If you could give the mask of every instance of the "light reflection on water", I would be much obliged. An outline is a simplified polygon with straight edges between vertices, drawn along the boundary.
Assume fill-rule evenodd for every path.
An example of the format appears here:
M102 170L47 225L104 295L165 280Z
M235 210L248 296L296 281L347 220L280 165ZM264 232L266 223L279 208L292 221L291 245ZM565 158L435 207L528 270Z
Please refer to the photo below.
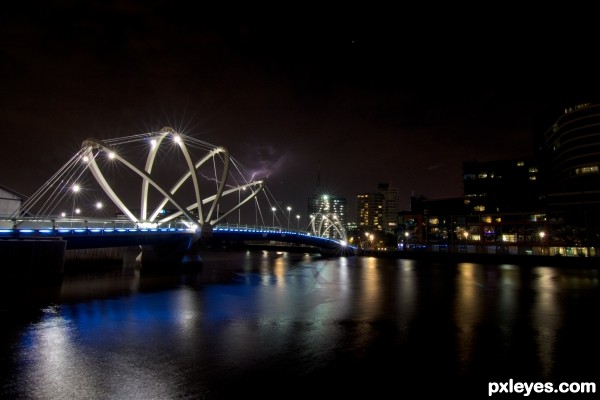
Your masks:
M232 398L241 390L245 395L258 394L267 398L327 391L354 395L360 391L401 393L427 379L431 384L419 387L422 394L468 390L486 396L487 382L513 379L526 381L591 380L599 375L597 338L600 329L589 323L598 305L598 271L545 267L524 268L514 265L486 265L463 263L455 265L425 264L413 261L358 257L325 259L306 255L263 253L207 254L202 272L174 275L106 273L66 277L57 294L40 303L38 313L25 320L5 317L15 335L3 334L2 391L5 397L43 399L86 398L168 399L173 398ZM275 391L276 384L288 384L285 394Z

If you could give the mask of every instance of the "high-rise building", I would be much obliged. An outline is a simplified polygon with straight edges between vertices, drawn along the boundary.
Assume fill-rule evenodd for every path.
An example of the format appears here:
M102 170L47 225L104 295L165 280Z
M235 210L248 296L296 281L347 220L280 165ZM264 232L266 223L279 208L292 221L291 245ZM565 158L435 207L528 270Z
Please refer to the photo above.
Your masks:
M392 186L388 183L380 183L378 186L378 191L382 196L382 223L384 232L395 233L398 227L399 207L399 192L398 188Z
M378 191L373 193L364 193L357 196L358 227L363 230L374 231L379 231L391 233L395 233L398 227L399 205L399 193L398 188L393 187L386 183L380 183L378 186Z
M382 223L383 215L383 197L381 193L365 193L357 195L357 202L358 228L364 231L382 231L383 229Z

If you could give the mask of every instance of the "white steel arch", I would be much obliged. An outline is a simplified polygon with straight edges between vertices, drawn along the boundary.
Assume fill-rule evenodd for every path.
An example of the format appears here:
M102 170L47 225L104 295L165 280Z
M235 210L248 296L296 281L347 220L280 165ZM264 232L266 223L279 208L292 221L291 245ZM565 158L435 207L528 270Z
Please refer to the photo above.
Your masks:
M341 223L337 214L335 213L316 213L311 217L310 224L311 230L314 235L321 237L333 237L335 232L339 236L340 240L347 242L347 234L345 229Z
M104 192L129 220L135 223L163 223L183 215L190 223L203 227L212 227L227 216L258 195L264 188L264 181L252 181L234 185L230 188L225 190L229 178L230 162L229 150L221 147L215 147L194 164L185 142L185 136L178 133L171 128L165 127L152 138L152 146L147 156L144 169L139 168L111 149L107 143L98 139L89 138L83 141L81 153L87 160L87 166ZM142 181L140 205L140 213L137 217L116 193L105 178L95 158L102 152L106 153L114 160L118 161L136 174L141 177ZM168 191L152 178L152 171L161 143L169 136L176 142L185 159L187 170ZM216 193L202 198L197 174L198 168L217 157L223 162L223 168L219 178L214 179L217 183ZM188 179L192 180L194 197L195 201L187 205L182 204L174 198L175 193ZM240 193L247 190L248 194L243 199L239 196L239 202L228 211L215 215L220 200L231 193ZM148 218L148 196L150 186L154 187L163 197ZM162 219L158 219L158 215L167 203L171 203L178 211ZM193 213L194 209L198 211L197 218Z

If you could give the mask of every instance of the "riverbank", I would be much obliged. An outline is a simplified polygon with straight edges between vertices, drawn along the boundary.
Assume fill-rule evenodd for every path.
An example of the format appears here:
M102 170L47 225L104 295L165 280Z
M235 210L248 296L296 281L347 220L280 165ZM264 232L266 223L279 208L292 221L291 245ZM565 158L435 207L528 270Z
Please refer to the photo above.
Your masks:
M449 262L453 263L468 262L482 264L509 264L535 266L551 266L596 268L600 268L600 257L566 256L529 255L517 254L497 254L444 252L422 251L390 251L368 250L361 250L356 254L359 256L369 256L381 258L386 258L409 259L418 261L439 262Z

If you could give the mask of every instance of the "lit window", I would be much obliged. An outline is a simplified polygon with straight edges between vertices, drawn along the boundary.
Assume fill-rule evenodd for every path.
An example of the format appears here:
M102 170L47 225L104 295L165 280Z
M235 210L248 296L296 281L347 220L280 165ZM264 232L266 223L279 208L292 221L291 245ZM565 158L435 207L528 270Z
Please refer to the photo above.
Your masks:
M525 163L522 161L518 161L517 164L517 166L522 167L520 166L524 166Z
M481 212L485 211L485 206L483 205L476 205L478 206L474 206L474 211L477 211Z
M575 171L577 175L581 174L598 173L599 169L597 165L593 166L591 166L579 168L578 167Z
M492 221L492 217L490 216L483 216L482 218L482 222L487 223L491 223Z
M529 179L529 180L533 181L537 180L537 178L534 174L534 176L530 176Z
M487 173L483 172L484 173L481 173L477 176L482 179L488 178L486 177L488 176Z
M517 235L515 234L503 234L502 237L502 241L505 242L515 243L517 240Z
M538 172L538 168L536 167L530 167L528 171L531 173L536 173Z

